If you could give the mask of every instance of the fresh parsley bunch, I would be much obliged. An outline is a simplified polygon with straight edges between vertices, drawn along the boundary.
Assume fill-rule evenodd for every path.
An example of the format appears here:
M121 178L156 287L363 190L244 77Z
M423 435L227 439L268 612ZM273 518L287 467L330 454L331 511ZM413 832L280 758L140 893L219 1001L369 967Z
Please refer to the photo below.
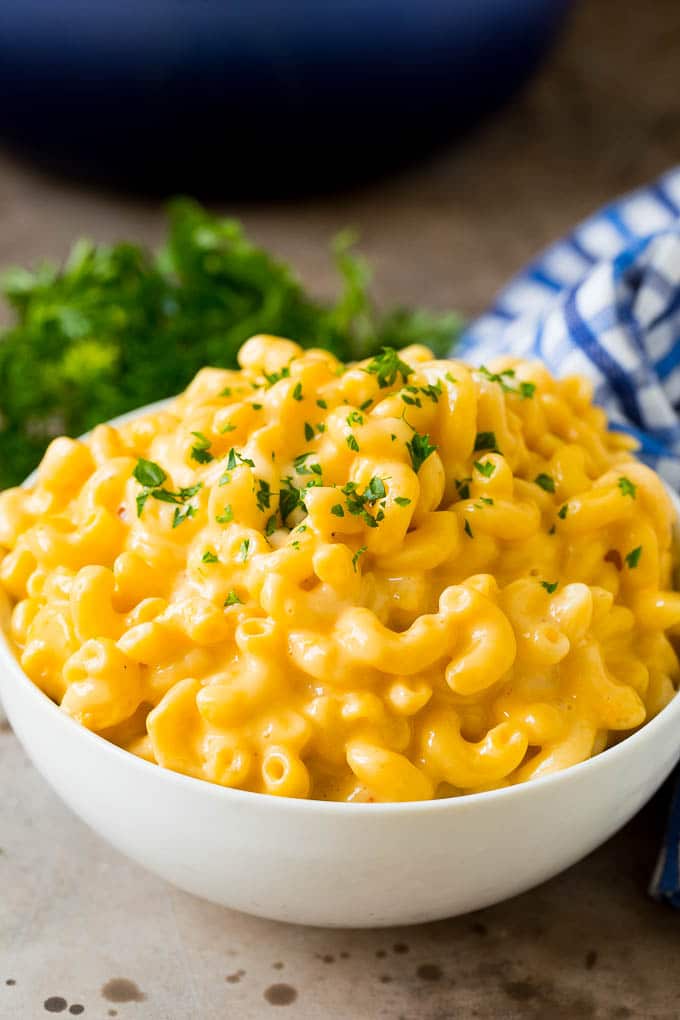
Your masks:
M191 200L178 200L170 205L168 242L157 255L131 243L98 246L81 239L62 268L46 265L33 272L16 268L4 273L0 285L15 314L17 322L0 337L0 488L19 482L37 463L50 439L60 433L76 435L118 414L180 391L202 365L234 367L239 346L253 333L264 332L291 337L304 346L326 346L345 361L366 357L383 348L422 342L444 355L461 329L459 316L400 308L378 313L369 295L370 272L364 260L354 253L352 235L342 234L334 243L334 254L343 287L335 304L320 303L306 292L289 267L252 243L235 220L216 218Z

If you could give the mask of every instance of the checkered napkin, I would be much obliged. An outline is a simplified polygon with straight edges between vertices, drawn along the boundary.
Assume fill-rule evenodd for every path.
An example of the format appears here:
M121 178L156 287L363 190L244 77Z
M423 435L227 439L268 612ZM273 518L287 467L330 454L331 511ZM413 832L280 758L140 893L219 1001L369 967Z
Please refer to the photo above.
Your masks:
M653 183L603 208L543 253L508 284L485 315L471 323L454 354L480 365L501 352L542 359L557 377L577 373L588 376L595 385L595 399L607 412L612 426L636 436L641 445L640 456L675 488L680 489L680 166ZM651 894L680 908L680 782L674 796L666 838L651 886Z

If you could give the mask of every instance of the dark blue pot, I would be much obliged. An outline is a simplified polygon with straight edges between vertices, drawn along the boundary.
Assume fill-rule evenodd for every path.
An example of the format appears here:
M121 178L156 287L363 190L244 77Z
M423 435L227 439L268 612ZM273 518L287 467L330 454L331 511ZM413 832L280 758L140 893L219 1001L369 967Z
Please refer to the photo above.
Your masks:
M136 0L0 0L0 138L61 170L157 192L176 190L277 192L343 185L405 162L459 133L511 94L532 71L561 23L571 0Z

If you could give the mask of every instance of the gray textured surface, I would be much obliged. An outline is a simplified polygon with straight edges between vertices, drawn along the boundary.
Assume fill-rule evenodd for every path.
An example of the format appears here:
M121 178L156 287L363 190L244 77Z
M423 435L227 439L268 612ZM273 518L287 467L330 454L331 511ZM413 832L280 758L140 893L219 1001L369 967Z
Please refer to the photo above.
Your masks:
M402 931L329 932L288 927L232 914L177 892L112 851L67 812L28 763L10 731L0 728L0 1019L35 1020L51 1015L43 1004L84 1006L83 1017L149 1020L259 1020L266 1017L437 1020L459 1017L669 1018L678 1016L680 916L647 900L645 890L663 824L663 796L603 848L559 878L522 897L470 917ZM542 74L516 103L459 148L410 174L361 193L297 205L230 207L259 239L294 261L307 281L323 294L331 288L331 273L323 257L328 237L346 223L360 227L364 249L375 263L380 298L458 307L469 314L481 309L494 290L535 251L611 195L632 187L680 160L680 6L676 0L649 0L644 4L591 0L583 2L563 43ZM163 226L159 207L90 192L50 179L0 156L0 264L62 256L73 236L159 238Z

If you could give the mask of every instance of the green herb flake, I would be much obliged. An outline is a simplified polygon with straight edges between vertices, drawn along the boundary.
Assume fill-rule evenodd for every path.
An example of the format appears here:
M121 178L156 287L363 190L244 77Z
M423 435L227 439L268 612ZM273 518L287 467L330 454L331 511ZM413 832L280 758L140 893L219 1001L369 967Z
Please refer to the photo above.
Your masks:
M487 432L479 432L476 436L474 446L474 451L480 451L489 450L493 452L500 452L497 446L496 437L494 432L489 431Z
M564 504L559 510L557 516L562 520L566 519L568 512L568 504Z
M533 398L536 388L536 384L532 382L522 381L519 386L519 394L521 399L529 399Z
M540 473L535 477L534 482L546 492L554 494L556 490L555 482L552 476L545 473Z
M303 397L302 384L301 382L297 382L292 391L292 396L295 401L302 401Z
M373 475L363 494L364 499L370 502L374 502L381 499L384 499L386 495L386 491L384 483L382 479Z
M133 472L133 476L140 485L151 488L160 486L166 480L167 476L166 472L156 463L143 458L139 458Z
M284 366L279 372L270 373L264 372L263 374L267 384L267 389L274 385L279 381L285 378L290 378L290 369L288 366Z
M408 451L411 459L413 470L417 474L422 465L437 448L430 440L429 435L422 435L415 432L412 438L406 445Z
M173 529L177 527L187 519L195 517L197 512L196 507L189 503L183 510L178 506L175 507L172 524Z
M268 538L276 531L277 527L277 521L276 514L272 514L267 520L265 526L264 533Z
M236 591L232 589L228 594L224 602L224 608L231 606L239 604L243 604L241 599L238 595Z
M462 479L455 479L455 483L459 499L466 500L470 498L470 491L469 484L472 480L470 476Z
M397 505L401 507L405 507L411 504L411 499L406 497L398 496L393 500Z
M191 449L191 458L201 464L210 463L214 458L212 453L210 452L211 440L201 432L191 432L192 436L194 436L196 440Z
M311 441L314 437L315 434L313 426L306 422L304 424L304 433L306 441Z
M367 546L363 545L357 550L352 557L352 562L353 568L356 573L357 570L357 565L360 558L367 550Z
M618 486L623 496L628 496L634 499L636 498L636 485L626 477L624 475L618 479Z
M362 414L358 410L354 410L346 417L347 424L351 426L355 424L362 425L364 424L364 419Z
M262 479L258 479L257 482L256 499L256 503L259 510L263 511L270 508L271 490L270 484L266 481Z
M234 519L233 510L231 504L228 504L224 506L222 514L216 516L216 521L221 524L226 524L232 522Z
M368 398L361 403L359 408L361 411L365 411L369 409L373 402L373 398Z
M642 546L638 546L625 555L625 561L630 570L637 568L642 552Z
M474 536L469 522L466 517L464 524L464 530L468 537L472 539Z
M338 503L332 506L330 512L334 515L338 517L344 517L344 510L341 504Z
M488 478L492 476L495 470L495 465L489 461L480 462L482 461L474 461L474 467L482 476Z
M358 443L356 439L353 434L349 434L346 438L347 445L351 450L355 452L359 452L360 448Z
M541 586L545 589L547 593L552 595L556 590L558 586L558 582L541 581Z
M391 347L383 347L382 352L373 359L364 370L368 374L375 375L379 388L388 388L396 382L397 376L401 374L402 382L406 383L413 370L410 366L400 359L396 350Z
M230 398L232 395L232 387L226 387L217 395L220 397Z
M141 517L144 507L150 495L151 494L149 490L146 490L136 496L136 500L137 514L138 518Z
M218 557L215 553L210 550L206 550L202 556L202 562L208 564L212 564L218 562Z
M219 431L220 434L223 435L235 430L237 426L231 422L228 422L220 428Z
M319 408L324 409L324 410L328 408L327 400L323 399L316 399L316 404Z
M241 541L240 545L235 557L236 562L245 562L248 558L250 546L250 539L245 538Z

